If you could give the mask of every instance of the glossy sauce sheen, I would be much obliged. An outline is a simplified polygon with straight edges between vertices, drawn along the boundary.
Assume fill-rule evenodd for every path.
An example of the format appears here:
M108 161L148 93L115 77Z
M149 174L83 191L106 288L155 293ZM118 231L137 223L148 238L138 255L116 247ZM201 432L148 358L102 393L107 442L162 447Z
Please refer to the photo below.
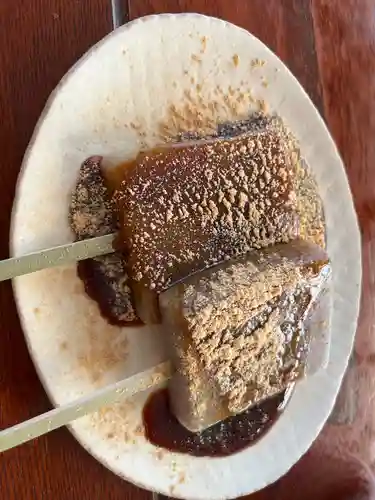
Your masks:
M254 407L238 415L229 418L200 433L193 433L184 428L173 415L169 407L168 389L162 389L150 395L143 411L143 419L146 437L153 445L175 452L184 453L199 457L220 457L227 456L242 450L255 442L263 436L277 419L280 414L280 407L284 400L285 392L281 393Z

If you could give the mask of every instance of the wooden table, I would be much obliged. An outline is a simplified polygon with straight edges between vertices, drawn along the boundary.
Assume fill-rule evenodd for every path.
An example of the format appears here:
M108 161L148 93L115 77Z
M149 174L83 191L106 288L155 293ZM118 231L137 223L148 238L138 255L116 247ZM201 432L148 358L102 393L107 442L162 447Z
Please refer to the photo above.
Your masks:
M0 259L8 256L9 221L17 176L24 152L37 119L49 94L66 71L88 48L118 25L142 15L163 12L195 11L225 18L249 30L262 40L287 64L303 85L326 120L344 158L363 232L364 291L359 332L371 329L375 321L372 292L375 286L374 275L370 276L375 255L375 183L371 177L375 175L375 0L235 0L111 0L0 0L0 138L1 152L0 173L1 229ZM151 499L151 494L126 483L100 465L80 447L67 430L62 429L0 456L0 498L6 500L54 499L59 500L97 500ZM14 304L10 283L0 285L0 331L1 337L0 360L0 426L6 427L47 410L50 404L41 386L27 351ZM345 393L350 395L350 376Z

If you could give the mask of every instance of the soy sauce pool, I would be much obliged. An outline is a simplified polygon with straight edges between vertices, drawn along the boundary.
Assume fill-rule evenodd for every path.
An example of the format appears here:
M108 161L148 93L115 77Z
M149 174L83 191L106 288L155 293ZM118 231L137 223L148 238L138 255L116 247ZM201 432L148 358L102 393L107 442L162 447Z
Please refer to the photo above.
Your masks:
M173 415L170 409L167 389L162 389L151 394L143 409L143 419L146 437L152 444L170 451L177 452L199 457L222 457L231 455L248 447L253 444L263 436L277 420L286 397L285 392L277 395L239 415L231 417L199 433L190 432L181 425Z

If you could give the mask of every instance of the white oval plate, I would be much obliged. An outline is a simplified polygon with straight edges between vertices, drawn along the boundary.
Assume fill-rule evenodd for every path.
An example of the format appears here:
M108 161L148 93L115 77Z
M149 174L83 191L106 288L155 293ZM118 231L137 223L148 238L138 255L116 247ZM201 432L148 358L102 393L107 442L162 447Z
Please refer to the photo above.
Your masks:
M288 471L314 441L332 409L352 347L357 321L361 274L360 236L345 171L334 144L322 120L301 86L276 56L251 34L224 21L193 14L153 16L137 20L112 33L85 55L63 79L48 101L26 154L19 180L13 215L12 248L15 255L72 241L67 219L70 195L75 183L81 162L91 154L102 154L109 163L134 156L141 147L153 146L164 137L198 123L205 129L220 120L237 118L259 104L279 113L300 141L302 153L314 172L325 207L329 252L334 269L333 290L332 344L328 369L323 373L299 383L285 412L268 434L254 446L227 458L198 458L158 450L145 440L141 423L141 410L145 395L74 422L71 427L79 442L107 467L124 478L143 487L178 497L213 500L235 497L261 489ZM86 297L74 266L44 271L15 280L15 294L26 339L40 377L54 404L63 404L102 385L148 366L165 358L159 333L148 328L121 329L109 326L100 316L96 305Z

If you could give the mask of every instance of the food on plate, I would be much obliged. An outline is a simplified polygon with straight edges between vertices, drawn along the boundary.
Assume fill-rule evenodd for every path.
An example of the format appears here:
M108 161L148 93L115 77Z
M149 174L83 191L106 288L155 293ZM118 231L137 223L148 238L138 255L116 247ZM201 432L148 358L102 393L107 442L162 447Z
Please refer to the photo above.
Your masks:
M191 432L178 422L171 409L168 389L160 389L151 394L146 403L143 410L143 420L146 438L155 446L179 453L186 453L193 456L205 456L216 457L227 456L242 450L260 439L275 422L287 403L292 392L292 388L263 401L261 404L253 406L244 412L226 419L200 432Z
M278 128L270 120L258 119L247 132L230 139L220 138L165 147L141 154L125 168L123 180L115 195L120 223L118 246L126 252L128 273L131 279L137 313L145 323L159 322L157 298L159 293L180 279L222 261L247 252L251 249L287 241L298 235L298 220L289 145Z
M328 256L319 246L299 240L250 252L239 259L220 264L200 273L195 274L168 289L159 296L165 333L170 337L171 355L177 370L169 386L172 411L185 427L194 432L201 431L228 417L242 412L248 408L280 392L304 374L304 366L309 346L309 337L305 334L304 321L313 305L325 287L330 274Z
M139 153L136 158L110 170L103 167L101 156L92 156L83 163L70 208L70 223L77 240L117 232L114 254L78 263L78 272L90 297L97 301L101 312L110 322L121 326L162 322L176 371L166 392L161 390L151 396L144 410L145 435L156 445L195 455L226 455L241 449L259 438L276 419L295 381L320 369L327 361L330 302L329 297L330 264L324 248L324 222L321 203L313 179L296 154L296 144L278 118L258 114L244 121L218 126L217 133L205 138L193 133L178 137L176 141Z

